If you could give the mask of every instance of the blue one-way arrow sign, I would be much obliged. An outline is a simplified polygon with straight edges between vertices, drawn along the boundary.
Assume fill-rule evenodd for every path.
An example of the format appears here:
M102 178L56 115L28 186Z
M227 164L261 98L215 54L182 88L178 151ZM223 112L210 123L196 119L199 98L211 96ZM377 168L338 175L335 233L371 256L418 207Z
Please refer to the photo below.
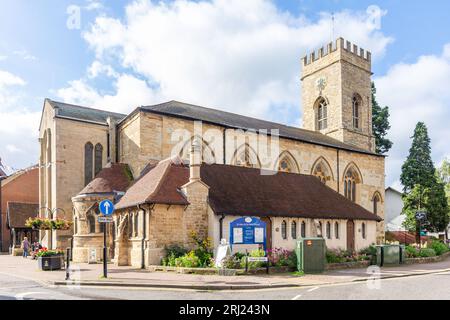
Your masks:
M109 200L104 200L100 202L99 207L101 213L105 215L111 215L114 211L114 204Z

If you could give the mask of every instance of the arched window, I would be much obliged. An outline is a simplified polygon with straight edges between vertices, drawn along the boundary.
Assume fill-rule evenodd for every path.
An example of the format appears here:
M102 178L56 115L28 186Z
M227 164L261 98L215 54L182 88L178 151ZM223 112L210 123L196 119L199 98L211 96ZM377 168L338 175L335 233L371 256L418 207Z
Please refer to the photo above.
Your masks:
M327 239L331 239L331 226L330 222L327 222L326 225L326 235Z
M347 170L344 176L344 196L350 200L356 203L357 184L361 182L361 179L359 174L355 167L352 164Z
M281 224L281 233L282 239L287 239L287 224L285 220L283 220Z
M339 239L339 223L337 222L335 222L335 238L338 239Z
M296 239L297 237L297 225L295 221L292 221L291 226L291 235L292 239Z
M365 239L366 239L366 224L364 223L362 223L362 238Z
M318 130L323 130L327 128L327 103L325 99L321 98L318 103L317 112L317 122Z
M302 220L301 227L301 237L304 238L306 237L306 223L303 221Z
M84 180L86 186L93 178L93 147L92 143L89 142L85 144L84 165Z
M78 219L76 216L74 219L74 234L78 234Z
M94 215L90 214L87 217L88 227L89 233L96 233L95 224L96 220Z
M247 144L245 144L236 150L232 164L238 166L248 167L253 168L260 168L261 164L256 152Z
M352 111L353 127L356 129L360 128L360 100L358 96L356 94L352 99Z
M133 234L133 216L132 214L128 214L128 237L131 238L132 238Z
M137 212L134 216L134 236L137 237L138 237L139 229L139 215Z
M299 173L299 167L295 159L290 152L286 151L284 151L279 157L278 164L278 168L275 168L279 171L282 172L295 173Z
M378 206L380 201L380 197L378 193L374 195L373 200L373 212L374 214L378 214Z
M214 151L209 144L205 141L199 136L195 135L197 136L194 136L185 143L182 148L179 152L179 157L185 161L185 162L189 160L191 148L194 140L201 141L202 148L201 152L202 160L203 163L211 164L216 163L216 157Z
M102 169L103 151L103 147L99 142L95 147L95 172L94 176L96 176Z
M322 223L323 222L319 221L319 231L318 229L319 233L318 236L321 237L323 237L323 228Z
M328 162L322 157L318 158L312 167L311 175L316 176L321 182L325 184L329 181L333 180L333 178L331 168Z

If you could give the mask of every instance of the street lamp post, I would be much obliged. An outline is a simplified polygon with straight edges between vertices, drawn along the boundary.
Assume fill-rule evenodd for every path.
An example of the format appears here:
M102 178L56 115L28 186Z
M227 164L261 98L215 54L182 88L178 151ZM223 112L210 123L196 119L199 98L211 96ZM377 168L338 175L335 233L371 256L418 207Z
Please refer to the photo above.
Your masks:
M57 207L53 209L51 209L47 207L42 207L38 210L41 211L41 209L46 209L49 214L48 217L49 219L53 219L56 214L58 211L58 210L62 211L64 216L65 216L65 210ZM49 230L49 235L48 239L49 243L49 249L53 249L53 230Z

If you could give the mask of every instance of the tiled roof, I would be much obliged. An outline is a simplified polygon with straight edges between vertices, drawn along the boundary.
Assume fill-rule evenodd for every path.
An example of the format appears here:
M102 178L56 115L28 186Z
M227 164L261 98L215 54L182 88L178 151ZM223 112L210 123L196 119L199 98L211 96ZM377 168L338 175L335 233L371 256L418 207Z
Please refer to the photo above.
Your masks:
M148 172L144 173L127 191L116 205L116 209L120 209L147 203L175 204L182 205L187 205L188 203L184 196L180 193L179 188L187 182L189 178L189 169L184 165L180 159L167 159L160 162L154 167L150 167Z
M118 113L112 112L91 108L60 102L55 101L47 99L51 106L58 109L56 117L72 119L84 121L95 122L105 124L107 123L107 118L110 117L115 121L119 121L126 117L126 115Z
M9 229L16 228L26 228L25 225L26 220L31 217L37 217L39 209L39 204L32 203L8 202L7 207L7 221Z
M273 175L262 175L259 169L214 164L201 166L201 180L209 186L209 204L216 214L233 215L272 216L335 219L382 220L381 218L349 200L324 184L314 176L279 172Z
M241 129L245 130L252 129L256 130L267 129L269 134L271 129L278 129L280 137L296 140L309 143L316 144L340 149L374 155L378 155L370 151L366 150L344 143L318 132L285 125L235 114L218 110L180 102L176 101L171 101L157 105L140 107L139 110L146 112L150 112L164 115L184 118L192 120L197 120L230 128Z
M110 163L105 166L89 184L79 193L79 195L92 194L98 194L118 192L125 192L132 182L133 178L130 170L127 164L117 163Z
M261 175L261 171L257 169L215 164L211 165L202 164L201 169L201 178L204 183L209 186L209 204L216 214L232 215L271 216L337 219L381 220L382 219L362 207L352 202L322 183L315 176L286 173L279 173L272 175ZM145 203L158 203L187 205L187 201L180 191L181 187L189 181L189 168L172 160L168 159L161 162L138 180L126 193L115 207L121 209Z

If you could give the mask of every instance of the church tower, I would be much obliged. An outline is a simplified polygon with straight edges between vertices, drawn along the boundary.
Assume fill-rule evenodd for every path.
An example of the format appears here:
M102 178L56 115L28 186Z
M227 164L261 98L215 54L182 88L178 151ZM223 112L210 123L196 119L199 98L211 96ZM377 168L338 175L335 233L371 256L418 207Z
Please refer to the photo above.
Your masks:
M375 144L372 132L371 69L371 53L339 38L335 44L331 43L306 57L302 59L303 72L302 79L303 128L310 130L317 131L343 142L368 151L375 152Z

